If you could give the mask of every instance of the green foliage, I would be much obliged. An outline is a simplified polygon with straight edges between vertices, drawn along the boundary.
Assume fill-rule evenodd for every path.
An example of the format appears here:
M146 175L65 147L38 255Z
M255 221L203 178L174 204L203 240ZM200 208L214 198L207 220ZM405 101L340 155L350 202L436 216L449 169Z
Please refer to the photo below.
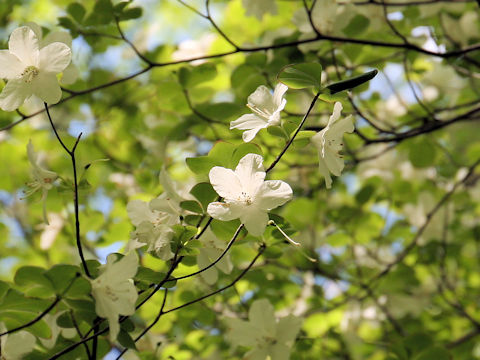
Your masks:
M462 360L479 359L478 311L480 215L479 74L480 17L476 1L424 1L414 5L391 1L150 1L76 0L26 1L0 1L1 49L4 55L12 30L33 21L41 25L44 38L73 39L72 58L78 77L68 84L68 70L60 74L63 98L49 110L58 135L70 150L82 131L75 153L77 185L70 155L63 150L36 95L12 112L0 110L0 230L0 332L15 331L1 338L0 358L7 357L5 343L26 332L35 337L35 347L23 359L86 359L94 341L81 342L99 330L96 358L118 356L117 350L128 350L125 359L263 359L275 349L291 359ZM230 221L213 220L207 210L211 202L224 201L210 183L209 171L216 166L234 170L246 154L262 155L266 181L282 180L293 189L292 199L277 208L273 194L264 201L271 221L261 236L254 236L240 223L264 219L248 219L244 213ZM134 286L139 297L129 294L134 313L121 309L118 335L114 342L108 336L114 319L99 318L94 282L104 273L107 254L136 251L140 260L136 274L120 281L113 275L103 288L105 299L121 298ZM223 191L237 191L224 209L235 208L237 200L256 206L246 182L239 191L234 177L225 176L230 182ZM248 143L242 139L246 128L230 130L230 125L244 115L260 130ZM273 115L280 104L266 101L280 82L288 86L285 108ZM293 314L302 326L295 338L289 340L284 321ZM25 151L30 138L36 149L38 163L32 164ZM59 174L52 184L37 176L40 168ZM251 316L252 304L260 300L269 311ZM325 187L325 166L332 178L331 190ZM333 114L336 101L344 107L337 119ZM275 191L279 183L273 182L261 191ZM349 126L347 115L356 129L352 132L340 131ZM1 73L16 68L2 62ZM262 85L263 96L250 96ZM267 329L263 335L253 338L257 329ZM43 222L43 204L50 224Z

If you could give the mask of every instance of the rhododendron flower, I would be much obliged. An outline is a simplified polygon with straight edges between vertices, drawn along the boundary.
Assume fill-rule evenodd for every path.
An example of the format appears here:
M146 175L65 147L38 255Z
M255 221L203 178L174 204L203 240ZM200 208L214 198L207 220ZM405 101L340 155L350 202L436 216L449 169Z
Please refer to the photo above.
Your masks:
M261 299L253 302L249 311L249 322L238 319L227 319L226 322L229 328L227 338L234 344L253 348L245 354L245 359L265 360L269 355L271 359L280 360L288 360L290 357L291 348L301 327L302 320L292 315L276 320L273 306L265 299Z
M352 117L351 115L347 117L340 119L341 111L343 108L341 102L335 102L333 114L330 117L327 126L322 130L311 138L311 142L318 148L319 158L319 167L320 173L324 176L327 189L331 187L332 180L330 174L331 173L336 176L340 176L344 166L343 156L338 153L342 150L343 143L342 142L343 134L346 132L350 133L354 131L354 127Z
M54 42L40 49L39 40L32 29L27 26L23 26L14 30L11 35L9 41L9 50L0 50L0 77L9 80L0 94L0 106L3 110L12 111L16 109L24 103L30 96L35 95L45 102L51 104L56 103L60 100L62 93L57 79L56 74L61 73L71 63L71 50L66 44L59 42Z
M250 142L261 129L271 126L280 125L280 113L285 107L287 101L283 97L288 88L285 84L278 83L272 95L269 89L263 85L258 87L248 98L248 102L247 106L252 110L253 114L247 114L243 115L238 119L231 122L230 129L248 130L243 133L243 142Z
M44 169L39 166L38 156L35 152L31 139L27 146L27 155L32 167L31 173L32 173L33 180L27 183L29 189L25 192L25 196L29 196L40 190L41 190L42 194L41 200L43 204L43 214L44 222L48 225L48 221L46 211L46 201L49 190L53 187L53 183L58 177L57 173Z
M269 220L268 212L273 209L284 204L292 198L292 188L286 183L279 180L272 180L264 181L266 174L263 167L263 160L262 156L255 154L246 154L239 162L235 170L236 171L218 166L213 167L209 173L210 182L217 193L224 198L224 202L214 202L209 204L207 210L208 214L217 220L228 221L238 218L245 226L249 233L255 236L259 236L263 234Z
M174 255L171 250L170 244L174 234L171 228L172 225L180 224L180 216L184 213L179 204L184 200L177 192L174 185L165 169L162 169L160 173L160 181L165 191L158 197L152 200L148 203L140 200L132 200L127 205L127 212L132 224L137 227L131 234L131 240L127 247L128 250L147 246L147 252L153 252L160 258L164 260L170 260Z
M41 49L50 44L56 42L64 43L66 45L72 50L72 38L70 34L66 31L53 31L49 32L46 36L43 36L43 32L41 27L37 24L33 22L29 22L25 25L32 29L37 37L39 41L39 48ZM71 61L69 65L63 70L62 75L60 81L63 84L71 84L75 82L78 77L78 70L74 63Z
M119 319L119 315L132 315L135 311L135 305L138 295L132 279L138 271L138 258L135 250L131 252L118 261L114 262L116 255L110 254L107 258L107 263L104 267L101 275L91 281L92 289L92 294L95 300L95 310L98 316L108 319L110 332L110 341L115 341L120 330Z
M26 331L19 331L12 334L4 335L0 338L0 360L19 360L23 359L25 355L31 352L35 346L36 342L35 336L30 333ZM6 329L4 324L0 322L0 333L3 333Z

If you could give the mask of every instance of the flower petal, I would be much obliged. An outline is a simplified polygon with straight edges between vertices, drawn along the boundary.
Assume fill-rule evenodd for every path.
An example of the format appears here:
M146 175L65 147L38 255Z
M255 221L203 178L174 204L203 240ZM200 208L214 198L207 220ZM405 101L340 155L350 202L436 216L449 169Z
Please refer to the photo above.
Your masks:
M343 105L339 102L335 102L333 112L329 119L327 127L330 127L334 123L340 118L342 109L343 109Z
M236 173L233 170L222 167L216 166L210 170L209 175L210 182L216 192L222 197L226 199L236 199L242 191L242 186L241 179L238 178Z
M60 42L54 42L42 48L39 53L39 69L43 72L60 73L70 64L71 60L71 51L69 47L65 44Z
M274 90L273 99L274 104L278 111L279 110L283 110L283 107L284 109L286 103L286 99L283 99L284 93L288 90L288 86L282 83L278 83ZM282 109L277 109L280 108Z
M248 98L248 104L250 107L257 108L263 111L265 111L271 114L275 109L275 105L273 101L273 97L269 89L265 86L261 84Z
M16 109L22 105L28 97L32 96L32 90L30 85L19 79L18 79L8 81L7 85L3 89L3 90L0 94L0 107L5 111L12 111Z
M68 32L64 31L54 31L49 33L45 36L41 42L42 47L55 42L60 42L65 44L71 48L72 44L72 38L70 34Z
M302 324L302 319L297 317L293 315L289 315L280 319L277 325L277 330L276 335L278 343L286 344L290 345L293 344Z
M265 120L258 116L253 114L246 114L235 120L230 123L230 129L248 130L258 128L263 128L267 126L268 124Z
M254 137L255 139L256 134L262 129L260 128L253 128L255 129L248 130L243 133L242 136L243 141L246 143L250 142Z
M141 222L146 221L152 222L156 219L154 215L150 209L148 203L140 200L131 200L127 205L126 209L129 217L133 225L138 226Z
M256 236L261 236L264 232L266 227L269 220L268 214L265 212L252 206L243 210L246 210L241 214L240 219L245 226L247 230L251 235Z
M122 258L114 263L111 262L112 255L109 255L107 259L107 264L105 269L101 276L106 275L104 276L110 277L109 282L111 283L119 281L123 281L127 279L133 278L137 272L138 268L138 257L135 251L132 251L126 255Z
M329 170L328 169L323 157L322 156L321 149L319 152L319 171L324 178L325 178L326 188L329 189L331 188L332 181Z
M79 75L79 72L77 67L72 62L63 70L63 74L61 78L61 83L66 85L73 84L77 79Z
M19 60L17 56L14 55L7 50L0 50L0 78L8 79L12 79L20 77L25 67L23 63Z
M277 207L282 205L288 201L291 200L293 192L291 188L287 183L280 180L270 180L264 182L257 193L255 199L255 205L260 209L265 211L269 211Z
M240 217L241 211L241 207L234 203L213 202L208 205L207 209L207 213L215 219L223 221L229 221Z
M336 176L340 176L342 171L344 167L344 162L343 157L328 147L325 148L325 153L324 160L327 167L332 174Z
M34 78L30 84L32 88L32 92L38 97L45 102L49 104L54 104L59 102L62 96L62 92L55 74L51 73L47 73L41 72Z
M237 175L239 180L241 184L242 191L246 193L251 196L254 196L263 182L265 178L266 174L264 170L263 163L263 157L260 155L251 153L244 156L239 162L235 170L235 174Z
M276 323L274 309L270 302L266 299L260 299L253 302L249 310L249 320L257 327L264 330L269 334L274 334L275 332Z
M39 52L39 46L38 39L34 32L30 27L26 26L22 26L14 30L10 36L9 43L9 51L18 57L20 61L27 66L31 65L38 66Z

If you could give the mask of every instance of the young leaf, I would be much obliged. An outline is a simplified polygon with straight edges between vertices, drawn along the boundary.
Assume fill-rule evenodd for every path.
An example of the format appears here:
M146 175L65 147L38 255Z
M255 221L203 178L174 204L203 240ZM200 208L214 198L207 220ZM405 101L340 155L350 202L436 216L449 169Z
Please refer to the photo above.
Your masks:
M301 63L285 66L280 72L278 76L278 80L292 89L301 89L309 87L321 88L321 82L322 66L317 63Z
M335 83L326 86L326 88L330 90L330 94L334 94L342 91L354 88L372 79L377 75L378 71L377 69L370 71L361 75L348 79Z

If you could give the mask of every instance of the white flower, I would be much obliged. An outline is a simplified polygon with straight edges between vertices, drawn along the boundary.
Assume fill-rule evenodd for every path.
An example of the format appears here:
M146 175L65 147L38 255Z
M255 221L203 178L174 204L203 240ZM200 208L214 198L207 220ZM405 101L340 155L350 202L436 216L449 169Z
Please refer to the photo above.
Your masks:
M19 360L23 359L23 356L31 352L35 346L36 340L35 336L30 333L26 331L21 331L11 334L2 336L0 339L0 360ZM7 331L3 323L0 323L0 332Z
M331 178L330 173L336 176L340 176L344 166L343 156L339 154L343 145L342 141L343 135L346 132L350 133L354 131L354 127L352 117L351 115L345 118L340 119L341 111L343 108L341 102L335 102L333 114L330 117L327 126L322 130L311 138L312 143L318 148L319 158L319 168L320 172L325 178L326 187L331 188L332 179Z
M227 221L239 218L250 234L256 236L262 235L269 220L268 211L284 204L292 198L292 188L286 183L279 180L272 180L264 181L266 174L263 167L263 160L262 156L255 154L246 154L239 162L235 171L222 167L216 166L211 169L209 175L210 182L217 193L224 198L224 202L215 202L208 205L207 211L209 215L218 220Z
M9 50L0 50L0 77L9 80L0 94L0 107L6 111L11 111L16 109L23 104L23 102L34 94L47 103L56 103L60 100L62 93L56 75L64 70L70 64L71 58L71 50L66 44L59 42L54 42L40 49L39 40L32 29L27 26L23 26L14 30L11 35L9 41Z
M176 61L206 56L212 44L216 37L214 34L206 34L201 37L197 40L188 39L183 41L178 45L178 49L172 55L172 59ZM190 64L195 66L206 62L205 59L191 61Z
M39 40L39 48L41 49L46 46L52 43L57 42L63 43L66 45L72 50L72 37L68 32L64 31L50 31L44 38L42 29L39 25L33 22L29 22L25 25L32 29ZM71 61L70 64L63 70L62 75L60 82L64 84L71 84L75 82L78 77L78 70L76 66Z
M278 83L272 95L268 88L262 85L257 88L248 98L248 102L247 106L252 110L253 114L247 114L243 115L238 119L231 122L230 129L248 130L243 133L243 142L250 142L261 129L280 124L280 113L284 108L286 104L286 100L283 97L288 88L285 84Z
M215 261L225 251L225 244L217 238L208 227L201 239L203 246L199 249L199 253L197 256L197 264L200 269L205 268ZM233 265L230 260L230 256L227 252L216 265L200 273L200 276L210 285L214 284L218 278L218 269L227 274L233 269Z
M57 179L58 175L54 172L41 168L39 165L38 155L35 153L33 145L30 139L27 148L27 154L32 167L31 173L32 173L33 180L27 183L27 185L30 189L25 192L25 196L29 196L41 189L42 195L41 200L43 203L43 214L44 222L48 225L48 221L46 211L46 200L48 192L53 186L53 182Z
M263 15L266 13L277 14L277 9L276 0L242 0L242 5L246 11L246 16L255 16L258 20L262 20Z
M131 241L127 247L127 251L148 245L147 251L151 252L155 252L158 257L164 260L170 260L174 255L171 251L170 244L174 234L170 227L176 224L180 224L180 217L183 212L179 205L183 199L177 192L173 183L164 168L160 173L160 181L165 191L158 197L148 203L140 200L132 200L127 205L127 212L132 223L137 229L131 233Z
M91 281L92 289L92 294L95 300L95 309L98 316L108 319L110 330L110 341L115 341L120 329L119 321L118 319L119 315L132 315L135 311L135 305L138 295L134 284L132 280L136 273L138 268L138 258L135 250L131 252L118 261L114 262L116 255L110 254L107 258L107 263L104 267L101 275Z
M245 354L244 358L254 360L265 360L269 355L271 359L280 360L289 360L291 348L301 327L302 320L292 315L276 320L273 306L265 299L261 299L253 302L249 311L249 322L237 319L226 319L229 330L227 337L233 344L254 348Z

